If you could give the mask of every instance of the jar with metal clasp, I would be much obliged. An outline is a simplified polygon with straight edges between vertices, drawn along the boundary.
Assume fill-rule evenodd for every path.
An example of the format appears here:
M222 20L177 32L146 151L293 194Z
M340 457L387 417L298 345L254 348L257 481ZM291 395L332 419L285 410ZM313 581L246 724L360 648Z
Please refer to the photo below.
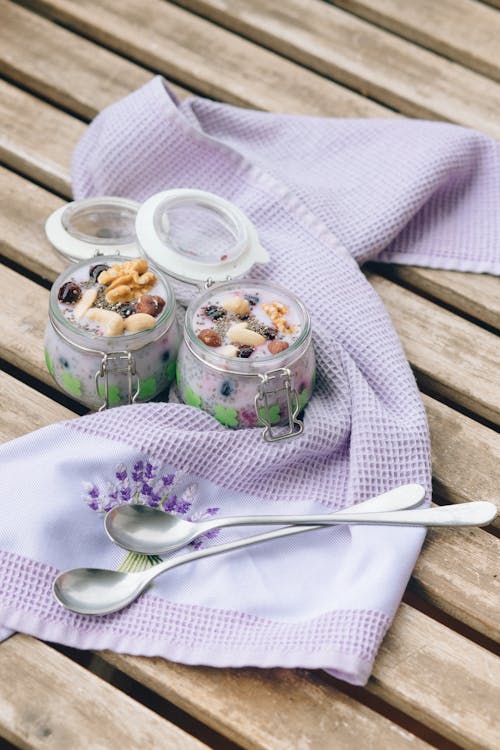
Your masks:
M183 338L179 351L177 367L178 391L183 402L206 411L229 428L262 427L264 439L270 443L302 434L303 424L300 415L311 396L314 384L315 364L310 318L304 304L291 292L273 283L249 279L246 275L256 263L268 263L268 253L260 244L255 227L236 206L214 194L190 189L168 190L153 196L138 208L136 232L142 252L170 277L184 283L197 284L199 293L192 296L184 321Z
M180 333L175 313L175 296L167 278L140 254L135 231L135 222L139 204L122 198L102 197L72 202L53 213L47 220L46 231L49 241L71 264L57 279L51 289L48 321L45 338L45 356L47 368L61 390L91 409L98 409L150 400L166 389L174 378Z

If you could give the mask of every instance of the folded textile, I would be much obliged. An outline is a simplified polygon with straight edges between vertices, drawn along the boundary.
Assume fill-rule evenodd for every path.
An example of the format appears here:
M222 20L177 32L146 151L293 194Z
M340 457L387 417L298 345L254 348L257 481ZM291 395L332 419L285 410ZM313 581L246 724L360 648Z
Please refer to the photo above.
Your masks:
M454 125L402 120L338 120L252 112L195 97L178 104L160 77L98 115L73 154L73 186L76 199L101 194L126 196L141 201L156 192L178 186L213 191L238 205L255 224L272 261L251 271L252 279L272 279L299 295L311 313L318 370L316 390L306 410L304 435L278 444L265 444L259 428L231 431L200 410L174 402L126 406L47 427L1 448L1 502L6 520L0 532L0 626L82 648L105 648L212 666L320 667L349 682L361 685L368 679L377 650L396 610L425 536L422 529L351 527L329 528L207 559L170 571L126 611L100 618L66 613L51 599L51 581L58 570L78 566L119 567L127 555L110 544L102 531L102 512L116 503L160 499L161 507L187 517L281 512L310 513L345 507L404 482L421 482L430 494L430 452L426 416L410 369L384 307L358 267L368 259L498 273L500 267L499 216L493 209L500 197L498 147L492 140ZM234 527L200 540L206 546L249 534ZM179 289L179 298L186 303L194 292Z

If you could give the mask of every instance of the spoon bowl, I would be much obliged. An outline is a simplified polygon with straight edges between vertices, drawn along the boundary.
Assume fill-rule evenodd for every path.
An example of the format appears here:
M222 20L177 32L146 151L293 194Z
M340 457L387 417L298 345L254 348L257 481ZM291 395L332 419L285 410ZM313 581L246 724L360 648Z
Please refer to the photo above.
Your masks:
M64 607L80 614L89 615L101 615L121 609L139 596L148 584L148 580L144 580L139 576L110 570L91 568L78 568L60 574L55 580L53 586L53 593L57 601Z

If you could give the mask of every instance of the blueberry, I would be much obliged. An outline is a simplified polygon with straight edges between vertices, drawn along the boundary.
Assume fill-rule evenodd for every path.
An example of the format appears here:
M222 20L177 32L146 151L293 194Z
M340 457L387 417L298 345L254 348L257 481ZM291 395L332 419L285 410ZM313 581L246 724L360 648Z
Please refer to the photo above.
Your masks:
M77 302L81 296L81 289L76 283L72 282L66 282L59 288L58 293L58 301L69 304Z
M170 352L168 350L164 352L163 353L161 358L163 362L167 362L169 360L170 356Z
M128 303L124 303L119 307L118 312L123 318L127 318L131 315L136 313L137 312L136 307L134 304Z
M214 320L220 319L225 316L225 311L224 309L214 305L208 305L203 311L206 316Z
M259 297L256 295L245 295L245 297L244 297L251 305L255 305L258 304L259 300Z
M233 385L228 381L224 381L220 389L221 394L226 397L230 396L233 391Z
M249 358L254 351L254 347L244 345L246 346L242 346L238 349L237 356L241 358Z
M278 330L275 328L271 326L269 326L262 330L262 333L266 338L270 340L274 340L278 334Z
M69 369L69 363L66 359L62 358L59 358L59 361L63 368Z
M109 269L109 266L105 264L97 264L90 267L89 271L89 275L90 279L97 283L97 279L102 272Z

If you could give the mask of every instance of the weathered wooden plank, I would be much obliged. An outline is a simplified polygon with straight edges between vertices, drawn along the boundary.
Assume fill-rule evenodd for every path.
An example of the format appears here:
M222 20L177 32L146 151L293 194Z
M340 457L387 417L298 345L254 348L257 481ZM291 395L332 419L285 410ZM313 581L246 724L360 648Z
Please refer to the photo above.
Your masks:
M422 395L424 405L428 416L432 446L434 491L441 500L448 502L463 502L477 500L488 500L500 506L499 474L500 470L500 435L440 402L426 395ZM495 523L500 529L500 519L496 519Z
M101 109L146 83L152 76L151 72L8 0L0 0L0 72L25 87L56 104L87 119L94 117ZM183 98L188 92L173 84L174 93Z
M492 654L413 609L402 604L375 663L373 675L368 684L368 689L396 707L465 748L496 749L498 741L498 726L496 722L496 706L499 699L499 681L500 663ZM257 677L266 681L268 686L265 705L261 709L260 700L256 701L256 675L254 670L223 671L214 675L214 670L172 664L168 662L105 652L103 658L185 710L203 716L206 722L221 732L220 721L227 721L228 715L241 722L251 700L256 709L259 729L270 714L260 718L259 713L266 707L277 714L273 702L277 690L284 689L287 695L296 697L302 706L303 696L287 681L295 679L290 673L276 670L259 673ZM304 713L302 708L296 713L299 718ZM327 716L332 713L326 709L322 713ZM227 694L232 696L231 702L227 702ZM239 735L232 738L241 742Z
M491 653L408 606L401 605L379 653L368 686L369 690L468 750L485 749L495 750L500 744L500 725L497 720L497 709L500 699L500 660Z
M49 748L56 750L113 750L118 747L129 748L153 748L161 750L166 747L176 750L201 750L207 746L97 677L58 652L33 638L18 634L0 644L0 735L19 747L36 749Z
M0 371L0 412L2 416L0 423L0 442L10 440L28 433L32 431L61 420L70 419L75 416L73 412L2 371Z
M277 5L263 0L231 0L179 0L180 4L195 11L284 55L409 115L423 118L448 120L480 130L496 137L500 136L497 114L500 104L500 87L497 82L469 70L319 0L308 0L306 7L302 0L284 0ZM49 0L51 7L69 5L69 0ZM107 0L106 6L111 8L112 0Z
M256 45L160 0L147 0L135 3L116 1L94 4L87 1L78 4L29 0L24 3L130 58L179 81L188 88L201 91L209 97L223 99L231 103L276 111L293 111L298 97L302 102L302 111L312 114L344 116L347 107L349 111L356 110L358 115L393 116L390 111L300 66Z
M416 372L418 382L427 390L452 400L495 423L500 424L500 405L498 401L500 354L497 337L490 333L408 290L404 289L381 277L369 274L369 279L383 300L404 346L406 355Z
M74 146L85 130L84 123L0 79L0 161L42 183L52 189L69 197L69 170L71 154Z
M500 277L486 274L477 274L443 270L439 271L412 266L391 265L391 277L400 281L417 290L436 298L476 319L496 328L500 329Z
M47 384L53 386L54 382L46 369L43 350L44 333L48 315L48 306L49 292L2 265L0 275L1 298L0 303L0 328L3 334L0 349L0 354L7 362Z
M421 747L421 742L396 725L376 724L372 712L358 705L354 716L351 711L351 700L337 691L332 685L325 684L318 673L277 669L258 670L254 669L222 670L181 665L158 659L126 656L103 651L100 656L113 666L132 677L249 750L289 750L293 748L305 748L319 750L330 747L340 750L351 750L356 746L372 750L383 748Z
M402 3L398 0L328 0L333 4L428 48L478 72L500 81L500 69L498 49L498 41L500 37L500 16L496 11L480 2L473 0L424 0Z
M494 536L478 530L471 530L455 532L460 542L454 544L446 530L435 530L429 537L424 563L417 570L416 584L426 597L448 612L492 638L499 637L499 629L495 572L499 541ZM0 351L1 356L12 364L42 381L54 385L46 369L43 354L43 332L46 316L48 292L31 281L8 269L4 269L0 282L0 324L5 332ZM491 473L498 481L498 461L485 454L477 470ZM19 299L30 299L29 315L19 305ZM498 501L498 489L495 494Z

